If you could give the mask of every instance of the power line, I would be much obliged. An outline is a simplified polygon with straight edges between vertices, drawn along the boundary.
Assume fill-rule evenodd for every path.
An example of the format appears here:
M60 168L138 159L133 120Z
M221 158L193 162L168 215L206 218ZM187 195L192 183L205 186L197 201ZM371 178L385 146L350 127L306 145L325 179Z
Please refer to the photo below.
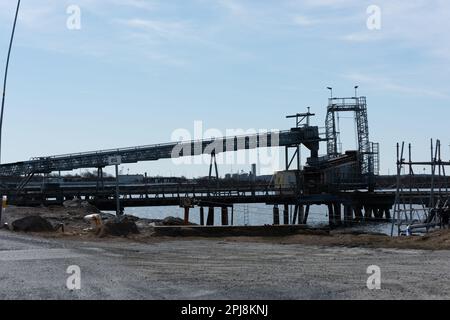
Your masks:
M2 102L0 114L0 164L1 162L1 155L2 137L2 133L3 121L4 111L6 92L7 77L8 75L9 64L13 41L14 38L17 21L20 5L21 0L18 0L15 16L9 47L8 52L5 70L4 80L3 85Z

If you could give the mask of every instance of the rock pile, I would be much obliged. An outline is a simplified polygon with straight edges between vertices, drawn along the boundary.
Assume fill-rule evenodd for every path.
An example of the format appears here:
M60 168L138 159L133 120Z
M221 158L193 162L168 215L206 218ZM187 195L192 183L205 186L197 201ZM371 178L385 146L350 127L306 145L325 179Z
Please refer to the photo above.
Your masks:
M54 232L55 228L49 221L39 216L28 216L23 218L13 221L10 228L12 231L27 232Z
M118 219L114 218L109 220L103 225L98 234L100 237L104 237L108 235L113 236L123 236L125 237L131 234L139 234L138 228L135 222L131 219L127 217L122 217L124 218Z

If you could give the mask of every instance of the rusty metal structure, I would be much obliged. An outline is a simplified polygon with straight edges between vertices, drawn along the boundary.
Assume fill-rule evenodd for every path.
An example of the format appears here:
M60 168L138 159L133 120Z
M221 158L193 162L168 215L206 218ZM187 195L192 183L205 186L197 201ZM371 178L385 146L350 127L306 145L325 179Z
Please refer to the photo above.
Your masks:
M185 221L189 221L189 211L196 206L200 207L204 218L204 207L208 208L208 219L202 219L203 223L209 224L214 223L209 215L217 207L222 208L222 224L228 224L228 207L233 212L233 204L263 203L274 206L274 224L280 223L280 206L282 206L283 224L306 224L311 205L326 205L329 210L330 225L340 225L344 213L344 222L361 221L373 219L389 219L394 198L392 193L374 193L373 177L378 171L378 149L369 140L366 97L354 98L330 98L327 113L325 135L319 134L319 127L311 125L311 118L315 115L309 111L286 117L296 120L295 127L284 131L171 143L34 158L26 161L0 165L0 177L21 177L17 183L0 185L2 193L7 196L10 203L18 205L58 205L69 199L77 198L82 199L104 210L110 210L116 207L151 206L169 206L178 205L184 209ZM111 157L120 157L122 164L199 155L210 154L209 179L203 182L151 185L141 184L120 186L120 194L116 193L117 187L105 184L103 180L103 169L108 166ZM219 177L215 158L218 153L261 148L280 147L285 149L285 171L275 173L270 182L255 181L230 183ZM96 185L83 185L73 186L45 183L38 185L28 185L35 175L46 176L53 172L69 171L83 168L95 168L98 172ZM354 112L358 128L359 149L342 152L337 148L338 135L336 112ZM302 146L310 152L306 162L302 167L300 155ZM327 154L320 157L319 152L320 143L327 143ZM289 217L289 206L294 206L293 217ZM213 167L216 175L213 180Z
M397 179L395 196L394 211L392 222L391 235L394 235L396 226L398 235L410 235L415 232L427 232L431 229L449 224L450 208L450 188L449 190L450 179L446 174L446 167L450 167L450 161L443 161L441 155L441 143L438 139L435 144L431 139L431 157L430 161L413 161L412 156L412 147L410 143L408 146L408 154L406 159L405 143L397 144ZM418 166L422 168L428 167L431 173L431 180L421 185L415 184L416 169ZM420 193L428 195L425 197L418 196ZM407 170L406 175L402 172Z
M326 127L327 151L327 155L331 158L339 157L342 153L339 146L340 134L338 130L339 126L339 113L344 112L353 112L357 130L357 135L359 159L361 168L361 173L369 177L373 175L378 175L379 171L379 145L370 141L369 134L369 129L367 108L366 97L352 97L350 98L330 98L327 110L327 114L325 123Z
M157 160L199 155L204 154L217 154L223 152L231 152L241 150L246 150L269 147L297 146L303 144L312 150L312 152L317 153L319 148L318 144L320 140L318 131L318 127L307 127L296 130L291 130L221 138L182 142L178 142L97 151L35 158L25 161L0 165L0 176L17 176L21 175L26 176L37 174L48 174L52 172L63 171L69 171L77 169L90 168L103 168L109 165L108 158L115 156L120 156L123 164L145 161L157 161Z

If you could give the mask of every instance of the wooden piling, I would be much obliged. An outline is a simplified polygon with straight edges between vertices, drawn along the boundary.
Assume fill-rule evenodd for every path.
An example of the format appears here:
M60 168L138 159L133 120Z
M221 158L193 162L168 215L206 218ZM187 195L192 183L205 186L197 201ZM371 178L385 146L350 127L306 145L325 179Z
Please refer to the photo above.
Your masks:
M355 216L355 220L359 222L360 221L361 221L363 217L362 210L362 206L358 205L354 207Z
M184 208L184 225L188 225L189 223L189 215L190 207L186 206Z
M304 224L305 213L305 209L303 205L299 205L298 208L298 224Z
M231 209L231 225L234 226L234 206L232 206Z
M353 220L353 209L351 205L346 204L344 207L344 223L347 224L352 222Z
M276 225L280 225L280 221L279 210L278 206L274 206L273 211L273 224Z
M364 206L364 217L367 221L368 220L372 219L373 215L372 217L372 211L373 213L372 207L368 206Z
M334 221L336 225L341 225L342 223L342 212L341 203L334 203Z
M203 226L205 225L204 214L204 207L200 207L200 225Z
M332 226L334 225L334 208L332 203L331 203L329 204L328 205L328 213L329 221L329 225Z
M387 220L391 220L391 212L390 208L386 208L385 211L385 219Z
M289 205L285 204L284 206L283 215L283 220L285 221L283 221L285 225L289 225Z
M310 205L306 205L305 213L304 216L303 220L303 224L307 224L307 222L309 214L310 209Z
M382 220L383 218L384 210L381 208L376 208L375 211L375 216L377 220Z
M294 210L293 217L291 223L292 225L296 224L297 218L298 218L298 214L299 206L297 205L294 206Z
M222 226L228 226L229 222L228 221L228 208L226 207L222 207L221 214L221 218Z
M207 221L207 225L209 226L213 226L214 224L214 207L209 207L208 212Z

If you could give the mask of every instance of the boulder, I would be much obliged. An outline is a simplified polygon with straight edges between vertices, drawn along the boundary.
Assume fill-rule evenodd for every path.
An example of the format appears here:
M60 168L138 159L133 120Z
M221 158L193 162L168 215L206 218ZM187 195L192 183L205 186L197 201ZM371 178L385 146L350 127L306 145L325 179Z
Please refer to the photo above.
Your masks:
M184 220L180 218L169 216L162 220L161 224L164 226L180 226L185 225L184 222ZM193 223L189 222L188 225L196 225Z
M52 232L56 230L51 223L47 220L39 216L28 216L23 218L16 220L11 224L13 231L30 232Z
M162 224L165 226L175 226L184 225L184 221L183 219L170 216L163 219Z
M123 219L125 218L129 220L130 221L136 222L140 220L140 218L132 215L126 215L128 214L122 216L122 220Z
M126 217L124 217L119 221L115 219L107 221L103 226L99 232L99 236L102 237L109 235L114 236L127 236L130 234L139 234L138 228L135 222Z

